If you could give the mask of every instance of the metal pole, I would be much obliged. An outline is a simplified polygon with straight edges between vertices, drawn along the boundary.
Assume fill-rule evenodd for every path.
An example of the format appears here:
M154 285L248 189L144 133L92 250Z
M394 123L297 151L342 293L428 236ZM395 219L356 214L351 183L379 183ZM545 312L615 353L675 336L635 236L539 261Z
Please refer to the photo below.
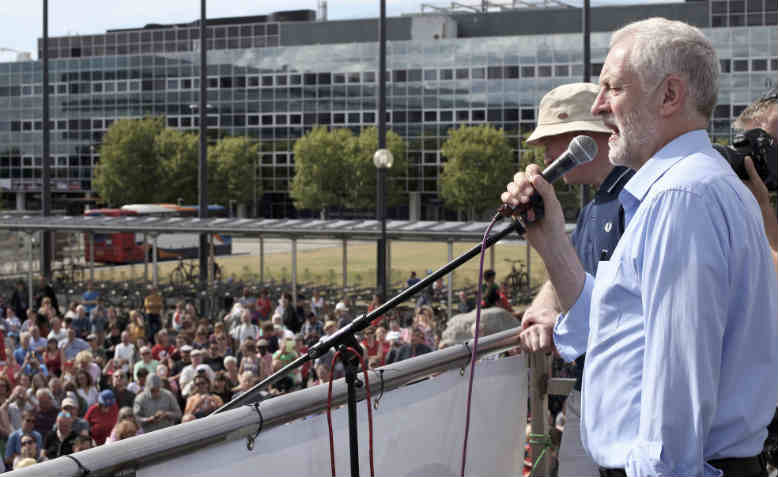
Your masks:
M90 238L90 242L89 273L89 278L90 282L94 282L94 246L95 242L94 237L94 232L90 230L89 234Z
M291 242L291 269L292 291L292 305L296 310L297 304L297 239L292 237Z
M152 234L152 250L153 270L152 274L153 280L153 285L156 289L159 285L158 280L158 256L157 258L158 250L158 234L154 233L156 234Z
M525 257L526 264L526 268L528 279L528 283L531 288L531 248L528 242L528 241L525 240L525 249L526 259Z
M389 289L391 288L392 280L392 270L391 266L392 262L392 242L389 238L386 241L386 282ZM391 293L391 290L388 292Z
M262 236L260 236L259 241L259 248L260 262L259 264L260 268L259 275L259 279L260 283L264 284L264 240Z
M149 263L148 258L148 238L146 232L143 235L143 243L144 265L144 282L148 282L148 268Z
M44 218L51 214L50 171L50 122L49 115L50 111L49 96L48 29L48 0L43 0L43 16L42 61L42 99L43 103L42 120L42 162L41 181L42 207L41 214ZM41 276L51 279L52 245L52 239L53 233L48 231L41 232L40 268Z
M490 269L494 270L496 271L495 267L495 263L496 245L495 247L491 247L490 252Z
M343 291L345 295L347 285L347 240L343 238L342 245L342 277Z
M452 315L453 299L453 278L454 272L453 270L448 274L447 281L447 311L449 319ZM453 241L449 239L448 244L448 262L452 261L454 257L453 254Z
M584 63L583 82L587 83L591 81L591 59L590 36L591 25L590 8L590 0L584 0L582 12L583 46L583 59ZM580 208L582 209L588 203L591 194L589 185L585 184L581 186L580 197Z
M33 242L34 232L30 232L28 235L28 268L27 273L28 277L28 310L33 308L33 280L32 276L33 260ZM26 319L26 317L18 317L21 319Z
M379 19L378 30L379 52L378 113L377 133L378 149L386 149L386 0L379 0ZM385 204L386 170L378 167L377 174L377 219L380 223L381 231L381 236L377 244L377 289L382 301L387 299L386 268L386 208Z
M358 425L356 401L356 387L362 383L357 380L357 372L358 366L355 365L353 358L346 349L346 345L341 345L340 350L344 357L345 379L347 386L347 397L349 448L350 455L351 477L359 477L359 454Z
M205 220L208 216L207 143L207 53L206 0L201 0L200 39L200 83L199 118L200 148L198 174L198 217ZM208 276L208 264L207 235L202 232L199 236L199 272L201 285L205 287Z

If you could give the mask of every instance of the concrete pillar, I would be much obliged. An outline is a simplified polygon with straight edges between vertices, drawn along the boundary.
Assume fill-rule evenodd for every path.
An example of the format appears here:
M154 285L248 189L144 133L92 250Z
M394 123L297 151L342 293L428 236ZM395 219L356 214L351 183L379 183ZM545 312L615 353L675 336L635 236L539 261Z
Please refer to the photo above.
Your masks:
M453 309L453 279L454 271L452 270L447 277L447 309L448 317L451 318ZM454 258L453 245L454 245L452 240L448 240L448 262L450 263Z
M152 236L152 261L153 259L152 274L153 285L156 289L159 285L158 280L159 279L158 272L158 234L154 233Z
M146 232L143 235L143 240L144 262L144 282L148 282L149 263L148 258L148 238Z
M342 245L342 280L344 295L347 287L347 240L343 238Z
M413 221L417 221L421 219L421 197L420 192L409 192L409 220Z
M264 285L264 240L261 235L259 238L259 257L260 261L259 266L260 267L259 274L259 279L260 283Z
M292 292L292 305L296 310L297 304L297 239L292 237L291 242L291 270Z
M24 192L17 192L16 195L16 211L24 211L26 207L25 194Z

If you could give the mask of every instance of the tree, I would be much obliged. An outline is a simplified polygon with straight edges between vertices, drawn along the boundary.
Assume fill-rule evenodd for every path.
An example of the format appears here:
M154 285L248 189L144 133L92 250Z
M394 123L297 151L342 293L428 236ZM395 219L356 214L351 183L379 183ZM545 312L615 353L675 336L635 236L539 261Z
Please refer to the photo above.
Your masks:
M361 134L354 138L354 147L348 149L353 153L348 157L350 165L348 170L354 174L350 179L351 184L349 188L350 194L348 206L355 209L376 208L377 171L373 162L373 157L378 147L378 139L377 128L371 127L362 130ZM407 165L405 141L398 135L392 131L388 131L386 138L387 149L391 150L394 160L394 165L387 171L386 194L388 205L395 205L402 202L405 189L401 181L407 176Z
M295 166L295 173L289 193L294 200L295 208L320 209L326 214L326 209L330 207L344 207L349 204L350 188L353 183L349 178L351 162L348 158L354 153L350 150L354 147L353 135L349 129L334 129L329 132L325 126L318 126L295 142L294 148Z
M208 153L209 201L213 203L219 203L227 205L231 199L243 204L255 198L255 187L256 165L258 154L258 144L245 137L232 137L221 140L214 146L210 147Z
M96 168L93 182L96 190L106 202L116 205L137 202L156 202L165 189L160 187L163 177L162 170L154 150L156 137L165 127L163 118L146 118L141 120L135 119L122 119L113 123L104 136L100 152L100 162Z
M164 187L160 187L160 201L167 202L176 202L180 199L187 204L197 203L198 189L199 135L188 133L173 129L165 128L154 139L154 152L161 166Z
M471 219L486 210L495 210L499 204L499 197L515 173L515 164L510 146L502 131L487 125L465 126L450 130L447 139L441 148L441 153L448 159L440 176L440 195L447 207L467 210Z

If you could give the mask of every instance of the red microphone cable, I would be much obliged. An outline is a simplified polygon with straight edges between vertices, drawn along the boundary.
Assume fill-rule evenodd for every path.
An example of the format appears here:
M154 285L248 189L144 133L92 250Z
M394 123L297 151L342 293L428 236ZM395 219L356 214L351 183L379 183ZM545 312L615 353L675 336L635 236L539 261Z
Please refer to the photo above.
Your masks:
M366 402L368 410L369 452L370 473L371 477L375 476L374 464L373 427L371 399L367 369L362 355L351 347L347 347L346 350L357 356L360 361L364 375L366 395ZM330 369L330 378L328 392L327 415L330 444L331 470L332 477L336 477L336 472L334 446L334 437L331 414L333 371L337 360L341 355L341 351L337 351L333 357Z

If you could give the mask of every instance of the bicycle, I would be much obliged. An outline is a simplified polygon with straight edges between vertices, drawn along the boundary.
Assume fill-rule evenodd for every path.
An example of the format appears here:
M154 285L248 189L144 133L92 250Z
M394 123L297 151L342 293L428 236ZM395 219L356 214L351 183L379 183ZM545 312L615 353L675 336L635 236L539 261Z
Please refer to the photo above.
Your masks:
M191 261L184 261L183 256L178 256L178 264L175 269L173 269L170 275L170 282L176 286L183 286L189 284L195 284L199 282L199 265L197 265ZM216 261L211 262L213 281L218 282L222 279L222 269Z
M519 296L522 292L530 289L530 278L525 265L521 260L505 259L505 261L511 263L511 272L506 277L504 281L509 287L511 292L511 296ZM516 263L519 265L517 269Z

